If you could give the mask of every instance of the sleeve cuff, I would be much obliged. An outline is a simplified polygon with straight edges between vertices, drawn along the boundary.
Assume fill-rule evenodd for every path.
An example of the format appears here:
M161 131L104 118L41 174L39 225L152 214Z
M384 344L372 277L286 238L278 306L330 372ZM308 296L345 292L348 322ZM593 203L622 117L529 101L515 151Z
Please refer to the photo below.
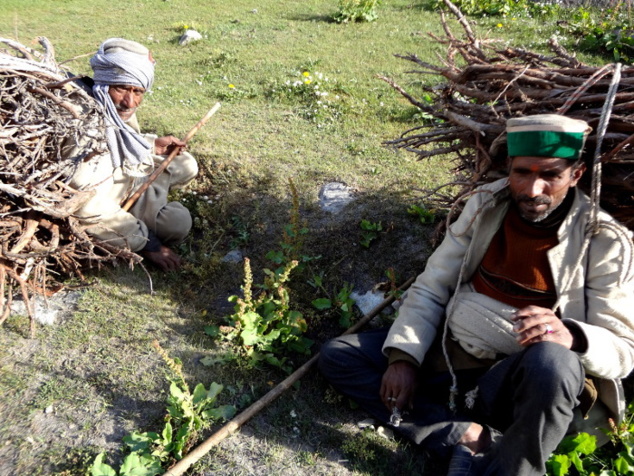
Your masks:
M588 342L584 332L581 327L577 325L571 320L565 320L564 324L573 336L573 345L571 348L572 351L582 354L587 352L588 348Z
M146 252L155 252L160 251L162 244L156 235L152 230L148 229L148 241L145 246L141 251Z
M417 367L419 367L419 365L415 358L409 354L399 349L395 348L389 348L388 350L389 354L388 359L388 365L398 361L406 361L412 364Z

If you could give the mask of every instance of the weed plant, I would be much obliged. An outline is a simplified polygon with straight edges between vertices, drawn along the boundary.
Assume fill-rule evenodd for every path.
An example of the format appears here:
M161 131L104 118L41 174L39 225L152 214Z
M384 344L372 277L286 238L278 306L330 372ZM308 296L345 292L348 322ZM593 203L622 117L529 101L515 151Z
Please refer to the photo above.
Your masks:
M192 394L182 372L182 362L178 359L172 359L155 340L154 346L171 371L170 382L170 391L167 401L167 417L162 433L135 431L125 437L124 442L130 451L124 459L118 472L111 466L104 462L106 454L102 452L95 459L90 469L90 476L154 476L162 473L175 462L182 459L184 455L196 441L201 431L214 421L230 419L235 413L235 407L228 405L216 407L216 399L224 387L214 382L207 390L202 383L197 384Z
M380 0L339 0L338 12L334 16L334 20L339 23L358 22L372 22L378 19L378 13L377 9L380 4Z
M301 312L292 309L287 284L290 279L290 274L297 265L297 261L292 261L277 271L263 270L266 275L264 283L258 286L259 292L254 297L253 280L249 259L244 260L244 273L243 298L235 295L229 298L231 302L235 303L234 312L228 319L230 327L224 329L224 338L231 341L235 339L244 354L254 364L264 361L289 373L293 370L287 363L286 353L290 351L308 355L313 342L303 335L308 328Z

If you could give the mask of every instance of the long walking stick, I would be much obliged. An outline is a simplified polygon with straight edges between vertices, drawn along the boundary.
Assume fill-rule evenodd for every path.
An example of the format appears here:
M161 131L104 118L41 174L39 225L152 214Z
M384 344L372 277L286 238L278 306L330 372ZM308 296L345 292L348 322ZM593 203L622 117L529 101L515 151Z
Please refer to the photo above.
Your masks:
M195 463L226 437L236 432L243 424L273 401L308 372L319 357L319 352L309 360L261 398L235 417L189 453L162 476L181 476ZM356 332L395 300L395 296L391 295L380 303L354 325L341 335L346 335ZM413 283L415 278L411 278L398 289L405 290Z
M125 203L121 208L127 212L138 199L167 167L180 151L180 147L175 147L165 160L163 160L160 164L152 173L147 181L142 184L139 188ZM198 131L217 111L221 107L221 103L216 103L207 113L187 134L183 139L183 142L187 143Z

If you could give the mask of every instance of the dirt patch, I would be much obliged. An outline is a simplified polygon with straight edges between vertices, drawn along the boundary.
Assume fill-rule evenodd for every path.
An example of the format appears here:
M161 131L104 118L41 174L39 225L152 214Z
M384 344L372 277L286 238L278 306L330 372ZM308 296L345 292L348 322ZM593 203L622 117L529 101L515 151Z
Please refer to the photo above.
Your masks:
M28 339L28 318L16 314L0 330L0 430L6 438L0 448L0 475L81 474L97 453L105 451L111 464L118 465L124 454L121 438L132 431L158 431L162 428L168 384L165 365L150 345L156 339L172 357L179 357L191 385L215 381L225 386L221 403L235 404L240 412L286 376L274 369L249 369L233 363L208 366L201 363L204 357L219 357L224 350L203 333L206 325L220 322L233 308L226 298L241 291L242 263L221 261L232 248L227 235L214 253L219 257L211 272L202 278L186 273L181 276L165 276L152 272L156 296L148 296L148 278L142 269L109 268L96 275L96 284L83 291L76 305L70 300L53 325L39 326L35 339ZM390 474L424 474L425 457L405 443L385 440L355 426L367 415L350 408L350 403L334 395L314 368L297 386L251 420L240 432L224 441L191 470L191 474L205 475ZM334 213L316 205L302 207L302 218L309 228L303 248L316 258L293 278L293 298L305 308L316 353L322 342L343 332L336 321L309 308L319 293L307 284L313 273L322 272L332 293L348 282L362 295L387 278L386 271L392 269L400 282L421 271L429 251L433 226L423 226L408 214L403 197L354 195L354 199ZM258 214L242 217L250 226L250 239L239 247L241 255L250 257L257 281L263 267L272 267L265 254L278 246L288 215L288 205L260 196ZM361 245L360 219L382 223L382 230L367 248ZM205 432L206 437L220 427L220 422ZM307 358L294 356L295 368Z

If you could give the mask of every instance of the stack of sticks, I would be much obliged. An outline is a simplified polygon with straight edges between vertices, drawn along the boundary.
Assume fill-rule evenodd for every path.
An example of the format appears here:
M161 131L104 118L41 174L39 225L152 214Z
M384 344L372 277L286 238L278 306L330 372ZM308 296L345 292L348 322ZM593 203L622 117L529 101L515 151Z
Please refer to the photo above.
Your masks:
M98 103L55 63L53 48L46 38L38 38L44 52L35 51L9 39L0 39L0 324L9 317L14 292L19 289L31 319L31 333L35 332L32 299L35 294L47 295L61 288L61 278L76 276L84 280L82 269L122 259L134 264L141 258L130 251L118 249L94 239L84 232L74 214L94 192L90 190L75 190L66 184L78 163L106 150L104 115ZM81 148L75 146L80 142L88 145Z
M497 41L478 39L464 16L449 0L444 1L465 32L462 40L453 35L445 15L440 16L446 37L431 36L434 40L447 47L447 56L439 59L440 65L432 64L413 54L396 56L416 64L419 68L409 73L441 76L441 84L422 88L433 101L424 101L411 94L387 77L380 77L402 94L409 102L431 118L431 122L405 131L400 137L385 144L413 152L421 159L447 155L454 163L455 179L439 188L425 191L437 206L460 208L462 197L479 185L506 176L507 156L504 129L508 118L535 114L554 113L587 121L594 130L588 139L583 158L591 171L596 156L602 165L601 206L628 227L634 229L634 77L634 66L622 66L621 76L606 133L601 139L596 135L614 68L611 64L599 68L583 64L551 38L548 43L553 55L544 55L513 47L496 48ZM580 188L590 193L590 172ZM601 144L600 152L596 150L598 139Z

